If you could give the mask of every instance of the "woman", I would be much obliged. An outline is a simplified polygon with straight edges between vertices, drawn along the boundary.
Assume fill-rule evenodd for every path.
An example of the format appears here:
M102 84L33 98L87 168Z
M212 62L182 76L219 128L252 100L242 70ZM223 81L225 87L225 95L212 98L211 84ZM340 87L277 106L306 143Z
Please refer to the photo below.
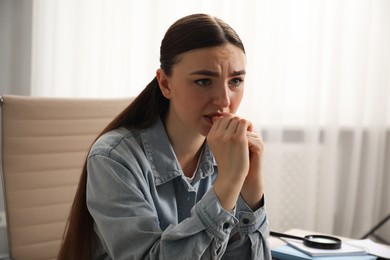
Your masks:
M102 133L93 145L86 161L69 219L67 228L58 259L271 259L267 239L267 221L264 207L262 165L263 142L260 136L254 132L250 122L235 115L243 96L246 63L244 46L235 31L220 19L202 14L195 14L180 19L169 28L161 44L160 57L161 65L152 81L144 90Z

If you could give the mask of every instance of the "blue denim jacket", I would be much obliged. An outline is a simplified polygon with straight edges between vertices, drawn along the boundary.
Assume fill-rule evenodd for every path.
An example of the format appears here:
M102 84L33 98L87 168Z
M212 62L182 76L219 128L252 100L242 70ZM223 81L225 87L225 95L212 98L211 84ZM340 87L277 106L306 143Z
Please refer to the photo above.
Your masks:
M205 145L195 178L191 185L185 178L170 143L161 120L157 120L153 126L139 130L117 129L105 134L95 142L88 156L87 206L95 222L94 228L99 240L99 247L94 259L192 259L271 259L267 238L268 225L264 206L253 212L240 196L235 209L231 212L225 211L221 206L212 188L213 183L217 175L217 167L213 156L207 145ZM241 239L228 244L230 236L237 232L241 233Z

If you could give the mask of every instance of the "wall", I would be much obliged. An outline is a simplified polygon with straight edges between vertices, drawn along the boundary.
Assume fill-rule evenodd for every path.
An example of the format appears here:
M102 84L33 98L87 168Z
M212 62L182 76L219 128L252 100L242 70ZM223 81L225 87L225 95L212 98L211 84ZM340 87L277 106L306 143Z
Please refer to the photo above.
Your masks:
M0 94L9 94L30 95L30 89L31 51L32 41L32 1L28 0L19 0L15 1L11 0L0 0L0 85Z

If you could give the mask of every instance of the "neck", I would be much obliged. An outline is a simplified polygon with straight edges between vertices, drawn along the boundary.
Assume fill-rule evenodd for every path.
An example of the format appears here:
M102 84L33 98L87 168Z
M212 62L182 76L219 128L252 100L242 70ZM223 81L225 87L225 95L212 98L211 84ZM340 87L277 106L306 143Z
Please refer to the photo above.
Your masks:
M192 177L196 169L199 159L201 153L202 145L205 139L202 135L202 138L197 139L175 138L170 138L172 146L180 165L185 176Z
M167 134L180 165L185 176L192 177L194 172L196 169L199 158L201 152L202 146L205 140L204 136L198 133L196 133L180 130L180 127L176 127L166 122L165 128L166 127Z

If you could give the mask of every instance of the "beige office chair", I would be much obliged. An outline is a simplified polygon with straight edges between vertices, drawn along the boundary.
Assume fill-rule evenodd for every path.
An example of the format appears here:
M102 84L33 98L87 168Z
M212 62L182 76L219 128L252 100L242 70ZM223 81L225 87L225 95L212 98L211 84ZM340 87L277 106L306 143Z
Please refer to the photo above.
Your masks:
M6 95L2 97L2 158L3 184L9 243L9 250L11 259L55 259L57 255L70 208L78 182L84 160L91 144L101 130L121 111L131 102L131 98L115 99L84 99L27 97Z

